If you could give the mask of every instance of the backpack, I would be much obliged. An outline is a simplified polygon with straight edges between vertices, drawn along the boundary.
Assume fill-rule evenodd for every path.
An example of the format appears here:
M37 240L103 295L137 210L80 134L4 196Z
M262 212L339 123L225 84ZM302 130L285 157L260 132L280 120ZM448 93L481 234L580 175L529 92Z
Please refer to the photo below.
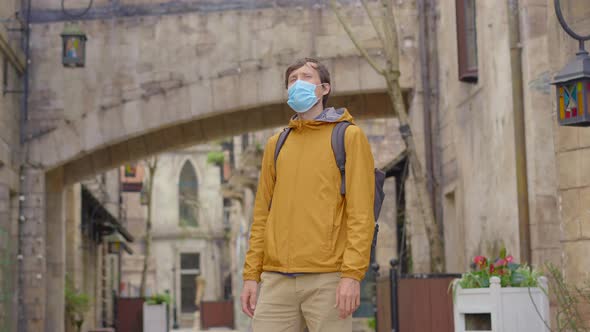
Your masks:
M335 159L341 175L341 194L346 195L345 170L346 159L345 142L345 131L352 123L344 121L346 122L340 122L333 128L331 140L331 144ZM372 245L372 253L376 246L377 237L379 226L377 222L381 209L384 198L383 188L386 175L384 172L379 169L375 168L375 188L374 207L375 227ZM278 139L274 154L275 168L279 153L292 129L290 128L285 128Z

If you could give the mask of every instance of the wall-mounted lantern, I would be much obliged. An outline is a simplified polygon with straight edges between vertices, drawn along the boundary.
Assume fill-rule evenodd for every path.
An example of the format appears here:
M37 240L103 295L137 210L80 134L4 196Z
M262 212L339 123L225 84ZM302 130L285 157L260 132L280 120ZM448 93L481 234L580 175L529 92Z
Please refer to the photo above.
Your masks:
M125 252L129 254L133 253L132 249L127 246L126 241L118 232L115 232L105 238L106 242L108 246L108 253L111 254L122 254L124 250Z
M85 33L75 24L69 24L64 29L61 35L62 39L62 62L65 67L85 67L86 44L87 38Z
M552 84L556 86L557 98L557 109L558 123L563 126L576 126L583 127L590 126L590 111L588 107L590 106L590 57L584 46L584 42L590 39L590 35L586 36L581 36L574 32L566 23L561 11L560 0L554 0L555 9L558 20L565 31L573 38L579 42L579 48L575 58L566 65L556 76Z

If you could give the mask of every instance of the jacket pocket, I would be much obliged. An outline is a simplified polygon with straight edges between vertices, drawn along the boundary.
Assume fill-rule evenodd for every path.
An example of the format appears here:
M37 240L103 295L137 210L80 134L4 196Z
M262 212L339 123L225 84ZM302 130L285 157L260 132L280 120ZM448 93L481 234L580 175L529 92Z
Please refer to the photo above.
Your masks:
M275 241L274 226L274 221L269 217L265 225L264 234L264 256L263 263L272 265L276 266L277 254L277 249Z
M336 247L336 243L337 243L340 237L340 233L342 230L343 224L342 224L344 216L344 211L341 211L341 206L337 204L332 210L332 218L330 234L330 248L329 246L330 253L333 253Z
M329 254L332 254L336 246L336 242L338 239L341 225L341 221L339 217L338 208L338 204L333 204L330 208L329 218L328 223L329 221L329 232L327 236L327 240L328 242L326 248Z

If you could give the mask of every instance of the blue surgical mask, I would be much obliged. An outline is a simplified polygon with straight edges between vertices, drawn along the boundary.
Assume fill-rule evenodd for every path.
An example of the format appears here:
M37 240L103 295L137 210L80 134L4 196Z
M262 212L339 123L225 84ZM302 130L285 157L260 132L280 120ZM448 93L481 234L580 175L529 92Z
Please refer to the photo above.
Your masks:
M288 90L288 104L295 112L300 113L304 113L311 109L319 100L315 93L316 85L302 80L297 80Z

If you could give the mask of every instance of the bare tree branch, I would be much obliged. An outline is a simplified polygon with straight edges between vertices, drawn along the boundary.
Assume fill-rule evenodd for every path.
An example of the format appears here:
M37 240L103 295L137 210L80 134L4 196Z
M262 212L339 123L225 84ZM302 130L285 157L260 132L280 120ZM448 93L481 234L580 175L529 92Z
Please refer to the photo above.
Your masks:
M443 272L445 269L444 240L438 231L437 222L435 218L425 176L417 153L416 146L412 133L411 126L399 82L400 70L399 42L397 32L397 27L391 0L381 0L382 10L384 11L383 28L384 38L380 34L374 17L370 11L366 0L361 0L379 37L382 41L387 60L387 64L385 70L380 69L375 62L360 45L358 41L353 34L349 26L337 7L337 0L330 0L330 4L342 26L355 46L374 69L385 78L387 85L387 91L391 101L394 114L398 117L400 124L400 130L405 143L416 189L416 194L422 208L420 209L429 243L431 272Z
M146 162L148 166L149 171L155 173L155 172L157 168L159 159L158 156L154 156L147 160Z
M388 43L385 47L390 49L386 52L390 55L389 64L390 68L387 68L392 72L397 72L399 75L399 49L397 31L397 27L395 18L392 7L391 0L382 0L385 12L384 29Z
M380 68L372 57L368 53L360 44L352 32L352 31L346 22L344 18L337 7L337 0L330 0L330 4L338 19L341 24L351 40L357 49L361 54L373 68L378 74L384 75L384 70Z
M148 177L147 210L146 228L145 241L145 252L142 272L141 276L140 289L140 295L145 298L146 290L148 267L149 259L151 255L151 248L152 236L151 232L152 228L152 197L154 182L155 174L157 170L158 164L158 156L155 156L145 161L148 167Z
M382 34L375 18L375 17L371 11L369 6L367 0L361 0L362 4L364 7L366 12L369 17L370 20L383 47L385 51L387 56L390 57L387 53L386 44L384 38Z

